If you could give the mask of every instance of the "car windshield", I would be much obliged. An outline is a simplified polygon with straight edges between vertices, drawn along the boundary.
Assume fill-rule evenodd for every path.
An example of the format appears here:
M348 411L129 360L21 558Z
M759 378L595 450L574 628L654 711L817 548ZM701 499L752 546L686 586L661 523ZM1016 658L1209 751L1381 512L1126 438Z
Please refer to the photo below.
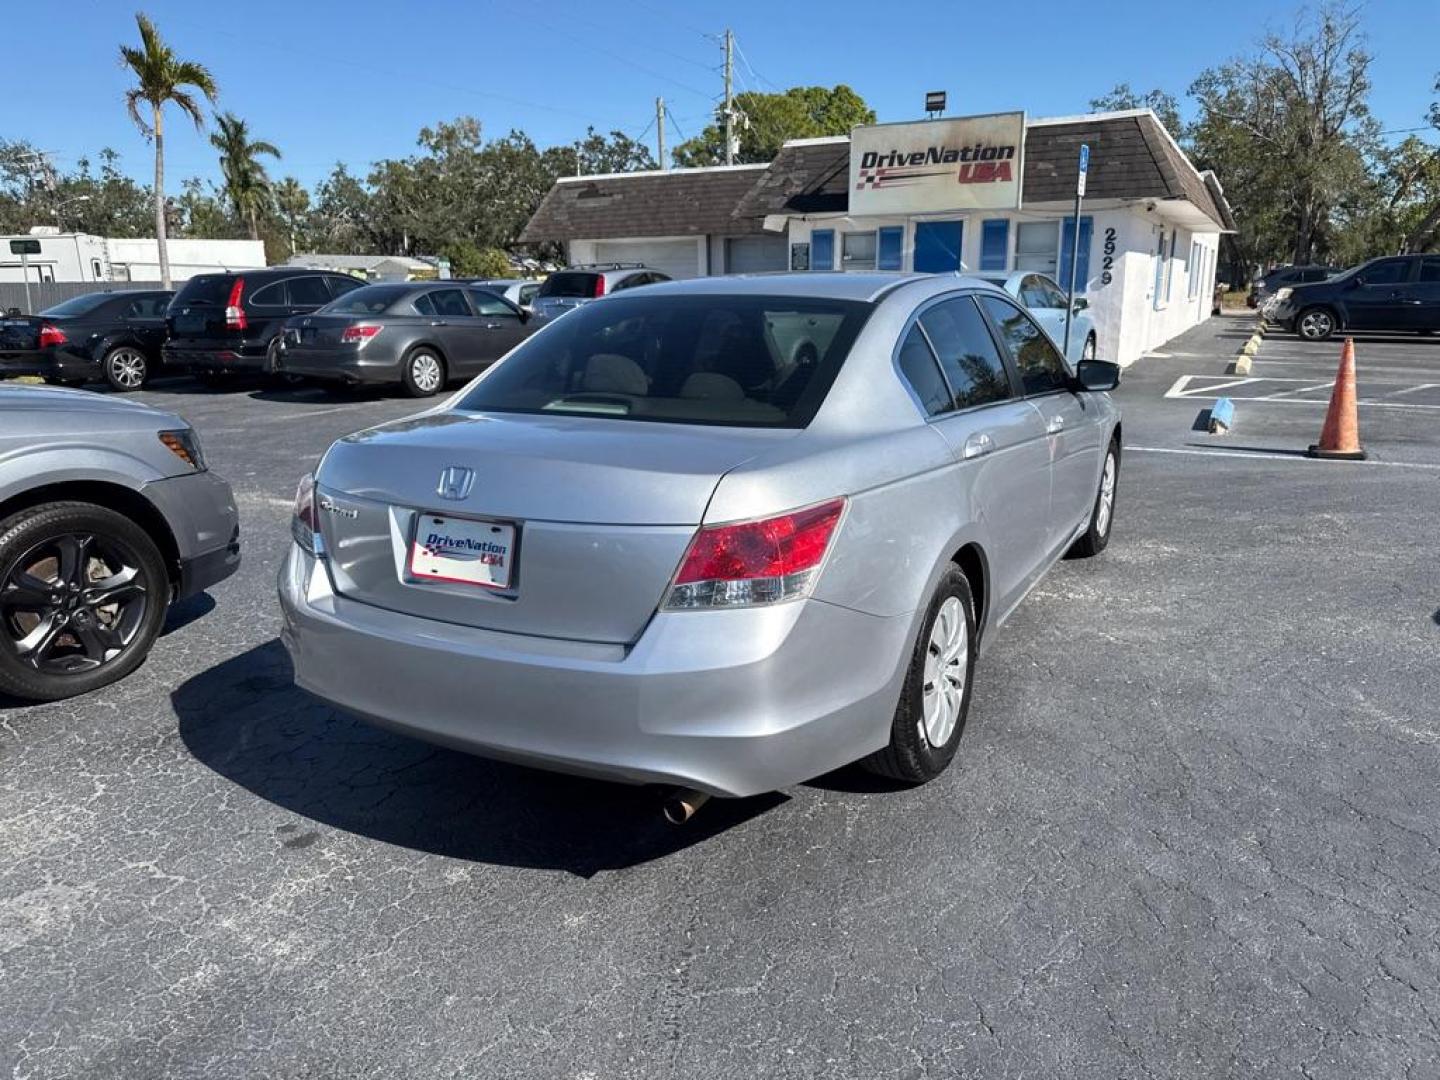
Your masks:
M471 389L456 407L473 411L517 413L566 413L640 421L767 427L802 427L811 422L872 307L864 302L761 296L643 296L611 298L579 308L521 345Z
M324 314L341 314L374 315L385 311L399 299L412 291L413 285L372 285L356 289L337 299L320 310Z
M114 294L100 293L91 293L69 298L38 313L43 316L62 318L70 318L84 316L94 311L109 300L115 299Z
M563 297L570 298L595 296L595 282L598 275L590 272L559 272L549 276L541 285L539 295L543 297Z

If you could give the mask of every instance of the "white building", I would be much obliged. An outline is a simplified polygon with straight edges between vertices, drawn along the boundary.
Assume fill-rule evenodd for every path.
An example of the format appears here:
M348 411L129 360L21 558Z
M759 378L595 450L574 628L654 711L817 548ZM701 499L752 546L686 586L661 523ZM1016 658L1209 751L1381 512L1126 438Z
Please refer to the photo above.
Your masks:
M0 236L0 282L25 282L27 263L29 281L66 283L144 281L160 281L158 242L155 238L107 238L84 233L63 233L51 226L36 226L26 235ZM262 240L171 239L166 243L173 281L181 281L200 273L263 268L267 264ZM10 240L38 240L41 251L23 258L11 252Z
M1220 235L1235 226L1217 178L1197 170L1149 109L1027 121L1022 112L858 127L847 137L791 141L769 165L571 178L558 181L534 215L521 239L564 242L571 261L643 261L678 277L755 270L1041 271L1068 285L1080 146L1089 146L1089 170L1080 219L1076 294L1086 296L1098 332L1100 357L1127 365L1210 315Z
M432 262L407 256L387 255L354 255L319 253L300 253L290 257L285 265L347 273L371 281L400 281L433 279L437 277L437 266Z

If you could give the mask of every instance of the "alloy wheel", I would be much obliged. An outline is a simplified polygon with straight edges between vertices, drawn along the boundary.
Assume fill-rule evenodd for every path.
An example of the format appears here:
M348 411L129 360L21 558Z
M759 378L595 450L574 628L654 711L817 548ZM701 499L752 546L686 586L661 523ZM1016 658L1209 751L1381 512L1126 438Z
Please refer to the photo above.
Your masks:
M150 601L138 555L116 540L91 533L66 533L46 539L16 559L0 587L0 631L21 663L50 676L88 672L115 660L140 633Z
M1106 456L1096 512L1096 531L1102 537L1108 534L1113 512L1116 484L1116 459L1114 453L1110 452Z
M923 733L930 744L937 748L945 745L955 730L963 705L969 657L968 629L965 611L959 598L951 595L941 605L932 624L924 666L924 680L922 690L922 717Z
M109 376L114 384L125 389L139 389L145 382L147 365L145 358L138 350L127 348L120 348L111 353L108 359Z
M1330 315L1323 311L1312 311L1305 313L1301 320L1300 331L1302 336L1313 339L1320 339L1329 335L1333 329L1333 321Z

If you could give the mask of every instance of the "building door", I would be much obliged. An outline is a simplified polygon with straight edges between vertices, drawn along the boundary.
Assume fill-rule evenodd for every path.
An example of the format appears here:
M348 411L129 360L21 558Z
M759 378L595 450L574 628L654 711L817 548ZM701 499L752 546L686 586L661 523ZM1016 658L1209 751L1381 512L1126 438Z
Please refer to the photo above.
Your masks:
M596 241L594 249L594 260L599 263L638 263L677 279L693 278L701 275L699 238L675 238L640 241Z
M755 235L740 237L733 237L725 239L725 274L754 273L772 271L782 271L787 269L788 251L786 236Z
M960 270L963 233L963 220L917 222L915 228L914 271L924 273L948 273Z

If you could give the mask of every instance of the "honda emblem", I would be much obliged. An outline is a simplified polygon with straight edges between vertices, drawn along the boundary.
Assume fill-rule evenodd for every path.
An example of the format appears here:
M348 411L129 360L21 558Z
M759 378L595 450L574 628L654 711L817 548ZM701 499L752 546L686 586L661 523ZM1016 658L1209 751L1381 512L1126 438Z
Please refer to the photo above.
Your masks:
M438 496L448 500L457 501L465 499L471 491L474 478L474 471L468 467L451 465L442 471L437 489Z

